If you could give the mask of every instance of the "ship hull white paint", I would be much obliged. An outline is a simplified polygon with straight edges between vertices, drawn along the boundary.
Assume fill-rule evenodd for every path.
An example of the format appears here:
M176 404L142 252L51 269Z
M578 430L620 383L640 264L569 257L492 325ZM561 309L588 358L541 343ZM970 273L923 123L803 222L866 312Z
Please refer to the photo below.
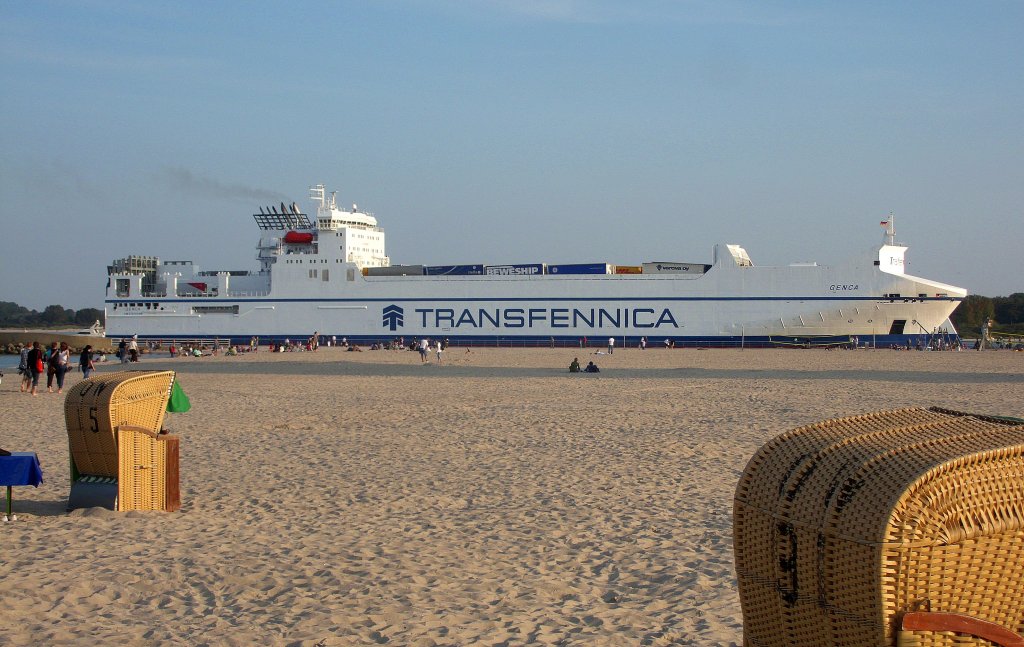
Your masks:
M109 337L137 335L141 338L217 338L246 343L253 335L264 340L303 339L315 333L362 342L427 336L483 344L614 338L628 341L646 337L653 345L667 339L680 344L772 343L779 340L842 341L855 337L880 344L913 343L948 326L948 317L966 293L964 289L903 274L905 247L892 242L891 222L888 242L844 264L762 267L749 264L745 251L736 246L717 245L714 262L706 272L693 274L550 274L438 276L365 276L362 268L389 264L383 253L383 231L359 221L360 212L339 212L321 198L320 218L308 228L315 241L296 245L281 243L286 229L266 230L260 245L261 270L249 273L201 272L191 263L157 263L150 290L143 290L143 276L128 271L112 272L106 298L106 326ZM372 259L355 257L353 250L337 243L366 231L380 236Z

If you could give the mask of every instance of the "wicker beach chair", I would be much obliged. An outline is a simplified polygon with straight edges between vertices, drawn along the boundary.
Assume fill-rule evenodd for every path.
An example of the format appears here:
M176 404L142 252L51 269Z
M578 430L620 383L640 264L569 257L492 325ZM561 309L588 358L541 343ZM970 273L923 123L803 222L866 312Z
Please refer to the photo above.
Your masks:
M66 395L65 414L71 457L71 490L68 509L99 506L121 511L134 510L176 510L181 506L178 485L178 438L160 432L174 379L174 371L129 371L99 375L76 384Z
M1024 421L971 415L938 409L913 408L826 421L784 433L764 445L749 462L737 488L734 504L734 550L744 625L744 644L750 647L808 645L930 647L1020 645L1024 613Z

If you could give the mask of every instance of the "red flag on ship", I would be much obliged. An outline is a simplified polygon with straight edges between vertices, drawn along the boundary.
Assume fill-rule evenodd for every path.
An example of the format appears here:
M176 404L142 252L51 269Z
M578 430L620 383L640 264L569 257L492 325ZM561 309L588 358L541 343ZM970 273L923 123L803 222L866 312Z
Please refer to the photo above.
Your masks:
M889 224L887 220L882 220L884 221L881 221L880 225L884 227L888 226L888 224Z

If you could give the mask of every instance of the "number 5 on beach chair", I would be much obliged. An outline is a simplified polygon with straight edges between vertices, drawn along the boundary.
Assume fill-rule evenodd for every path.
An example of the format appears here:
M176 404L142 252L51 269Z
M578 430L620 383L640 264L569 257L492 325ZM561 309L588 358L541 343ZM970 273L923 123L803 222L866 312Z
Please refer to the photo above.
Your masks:
M71 457L71 490L67 509L99 506L118 511L139 510L175 511L180 508L178 469L179 448L178 437L162 434L162 425L174 382L174 371L133 371L99 375L76 384L69 392L65 401L65 413Z

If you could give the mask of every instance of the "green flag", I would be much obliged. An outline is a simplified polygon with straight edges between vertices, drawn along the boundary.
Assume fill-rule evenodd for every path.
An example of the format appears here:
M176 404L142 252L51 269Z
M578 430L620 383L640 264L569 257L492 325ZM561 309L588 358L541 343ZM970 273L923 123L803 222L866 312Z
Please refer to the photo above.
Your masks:
M167 411L172 412L186 412L190 410L191 406L189 399L180 386L176 379L172 386L170 398L167 407Z

